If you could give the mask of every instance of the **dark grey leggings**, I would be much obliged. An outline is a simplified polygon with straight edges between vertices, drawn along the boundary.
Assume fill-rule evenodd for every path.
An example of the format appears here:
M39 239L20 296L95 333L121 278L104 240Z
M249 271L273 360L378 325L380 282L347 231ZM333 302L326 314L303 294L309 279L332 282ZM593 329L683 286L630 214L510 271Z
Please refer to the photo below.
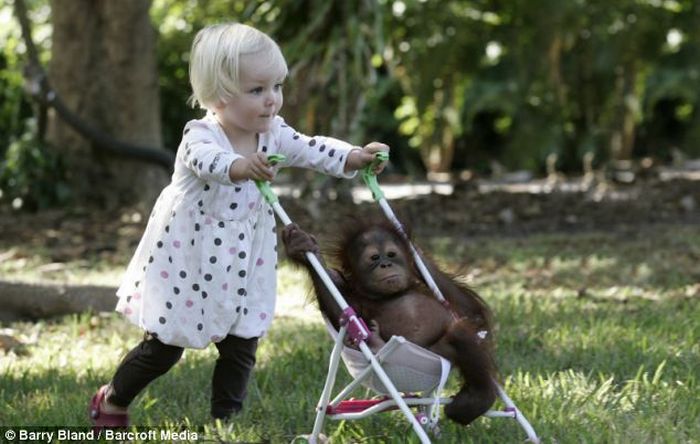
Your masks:
M225 339L215 344L219 352L212 379L211 414L213 418L226 419L241 409L247 392L246 388L251 371L255 364L255 354L257 347L258 338L243 339L229 334ZM127 354L118 367L111 382L112 392L108 399L109 402L121 407L127 407L140 392L151 382L168 371L182 356L183 348L165 344L150 335Z

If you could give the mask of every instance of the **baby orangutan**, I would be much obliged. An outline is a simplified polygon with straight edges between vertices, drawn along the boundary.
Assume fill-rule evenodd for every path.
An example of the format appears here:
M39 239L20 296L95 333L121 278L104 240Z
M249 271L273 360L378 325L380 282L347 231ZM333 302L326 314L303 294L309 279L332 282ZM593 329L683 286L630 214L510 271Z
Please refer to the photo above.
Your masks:
M424 259L431 274L449 304L449 308L440 303L425 284L415 266L408 244L396 229L387 222L353 220L344 230L334 255L340 269L326 269L346 301L371 327L374 336L367 343L374 350L396 334L445 358L458 368L464 380L462 387L445 408L446 415L454 421L466 425L487 411L494 402L496 395L494 381L496 370L488 335L491 331L489 310L484 301L473 291L441 271L432 263ZM306 259L305 252L313 252L323 264L317 240L292 223L284 228L282 235L288 257L306 268L312 278L320 309L337 330L341 311L332 296Z

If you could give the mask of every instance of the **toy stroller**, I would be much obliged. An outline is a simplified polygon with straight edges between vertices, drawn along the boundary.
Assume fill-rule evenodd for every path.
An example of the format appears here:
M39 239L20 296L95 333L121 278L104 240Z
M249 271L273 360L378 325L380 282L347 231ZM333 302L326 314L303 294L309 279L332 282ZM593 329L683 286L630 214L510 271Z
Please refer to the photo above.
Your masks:
M306 252L307 259L342 311L339 332L326 320L327 327L335 342L330 359L329 369L324 388L319 401L313 431L307 438L310 443L317 444L325 418L343 420L361 419L378 412L397 409L403 413L422 443L430 443L426 428L437 434L440 406L450 402L450 398L440 398L441 392L447 380L451 366L449 361L434 353L408 341L404 337L393 336L375 355L366 343L371 334L366 324L347 303L316 256L310 252ZM501 411L489 411L483 416L514 418L521 425L531 442L539 443L539 439L531 425L499 385L494 381L497 393L505 405L505 409ZM403 228L386 201L370 165L361 174L385 214L403 236L408 240ZM416 264L427 285L442 304L448 304L414 246L408 242ZM266 182L258 181L257 185L266 200L270 204L280 220L285 226L293 223ZM334 399L330 400L341 357L354 380L344 388ZM360 384L385 397L369 400L345 400ZM284 160L284 156L272 155L267 158L273 165ZM376 153L377 162L388 160L388 153ZM401 393L423 393L423 396L402 396ZM345 346L347 341L357 345L358 350ZM410 407L418 407L418 412L414 413Z

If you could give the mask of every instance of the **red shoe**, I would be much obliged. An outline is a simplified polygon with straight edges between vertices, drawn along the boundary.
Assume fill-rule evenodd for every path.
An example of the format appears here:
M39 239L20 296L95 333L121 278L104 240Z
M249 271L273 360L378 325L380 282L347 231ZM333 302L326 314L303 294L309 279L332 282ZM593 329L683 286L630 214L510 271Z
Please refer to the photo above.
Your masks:
M89 406L89 417L94 426L94 429L111 428L125 428L129 426L129 419L127 413L105 413L101 411L100 406L106 395L108 385L101 386L94 396L93 396Z

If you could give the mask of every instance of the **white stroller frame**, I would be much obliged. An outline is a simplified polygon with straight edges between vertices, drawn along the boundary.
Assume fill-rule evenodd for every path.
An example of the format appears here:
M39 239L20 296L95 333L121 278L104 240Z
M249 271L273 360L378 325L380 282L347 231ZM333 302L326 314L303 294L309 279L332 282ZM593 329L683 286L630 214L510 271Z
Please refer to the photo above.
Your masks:
M449 403L452 399L440 397L450 369L449 361L401 337L393 336L375 355L366 343L371 334L366 324L347 303L314 253L306 252L305 256L342 311L338 333L326 322L335 341L331 354L326 382L316 409L317 413L312 433L307 437L310 444L317 444L325 418L350 420L363 418L377 412L397 408L405 415L422 444L431 443L423 425L436 432L440 406ZM368 166L362 176L387 216L404 236L410 247L418 269L438 300L445 305L449 305L435 283L416 250L406 236L403 228L386 201L372 172L373 166ZM495 417L507 417L516 419L526 433L530 442L539 443L539 439L531 425L498 383L494 381L498 395L507 407L501 411L489 411L482 416ZM340 409L341 403L354 389L362 383L377 392L387 394L387 399L360 403L349 401L350 409ZM285 226L293 223L266 182L255 181L265 199ZM354 379L331 402L330 398L334 386L341 355ZM421 391L431 393L431 397L402 396L399 389L407 394ZM283 155L270 155L267 160L273 164L285 160ZM422 406L428 413L414 414L408 406ZM377 162L388 160L388 154L381 152L376 154ZM360 349L355 350L344 345L347 338ZM428 369L415 369L421 364Z

